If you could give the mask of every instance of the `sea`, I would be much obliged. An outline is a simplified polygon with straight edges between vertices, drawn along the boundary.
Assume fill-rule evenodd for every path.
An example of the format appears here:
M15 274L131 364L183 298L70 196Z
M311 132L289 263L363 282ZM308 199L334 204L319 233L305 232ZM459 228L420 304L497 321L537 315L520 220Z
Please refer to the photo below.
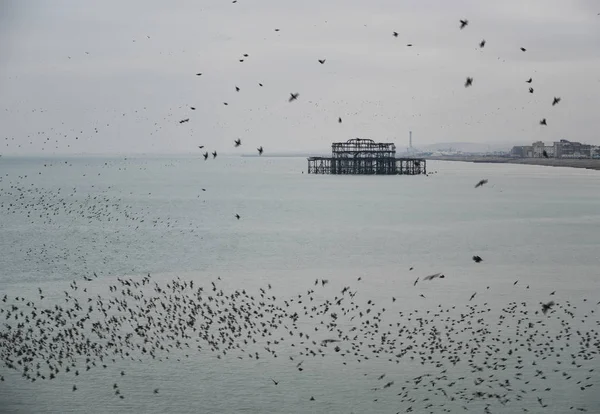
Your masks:
M600 171L510 164L427 161L428 176L332 176L307 174L307 159L219 156L205 161L195 156L100 156L0 157L0 413L600 413ZM267 346L262 336L249 352L173 347L170 353L151 356L133 352L91 365L80 359L77 377L62 366L54 379L28 381L6 334L32 327L30 322L18 327L17 314L35 306L39 311L69 306L69 295L78 297L84 307L111 298L134 301L122 293L122 280L141 281L149 275L154 286L171 289L175 283L192 282L209 294L214 286L226 293L245 291L259 299L263 288L278 306L314 296L300 330L323 333L312 354L303 350L289 320ZM437 335L464 358L457 365L428 348L428 359L371 352L384 342L386 349L400 349L409 342L416 348ZM336 327L350 333L338 343L318 344L328 334L339 339L317 316L311 317L313 303L333 307L340 297L354 305ZM375 304L374 313L385 315L374 336L372 325L356 325L359 312ZM470 362L485 353L504 358L492 373L487 367L477 371ZM510 347L539 330L529 349L523 343ZM555 307L543 314L541 304L553 301ZM466 330L447 330L464 322ZM342 357L334 345L350 352Z

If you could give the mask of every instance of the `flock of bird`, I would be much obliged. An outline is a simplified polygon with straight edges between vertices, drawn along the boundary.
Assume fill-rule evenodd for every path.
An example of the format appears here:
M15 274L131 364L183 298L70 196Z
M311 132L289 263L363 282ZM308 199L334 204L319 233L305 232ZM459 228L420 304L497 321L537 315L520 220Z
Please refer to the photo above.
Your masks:
M477 292L465 295L465 303L448 306L439 305L426 311L402 309L395 296L379 304L360 295L361 278L335 291L326 279L317 279L311 288L290 297L275 297L269 285L253 293L243 289L228 291L214 281L208 288L179 278L166 282L153 280L151 276L118 278L105 295L87 293L87 285L96 283L97 273L81 282L73 281L59 303L49 301L41 288L37 297L3 295L1 304L0 362L29 381L51 381L62 375L73 380L72 392L78 392L77 379L88 371L104 369L120 360L147 361L168 359L170 355L191 357L196 352L222 358L254 359L285 357L290 368L307 376L304 360L328 357L344 366L378 359L389 363L389 373L364 373L375 403L384 399L395 399L404 412L449 412L483 402L486 414L496 406L511 406L527 399L537 402L539 409L546 408L555 384L562 381L582 392L592 392L598 378L590 364L600 350L600 337L596 329L588 329L596 309L565 301L545 300L539 303L511 302L500 308L493 308L485 302L477 302ZM147 211L137 211L117 198L108 195L73 197L77 190L49 190L15 184L0 193L0 208L5 215L21 214L44 225L51 225L56 218L64 215L86 221L126 223L126 231L135 230L140 222L147 220ZM425 373L409 378L400 375L395 365L423 367ZM422 277L423 282L436 283L449 280L442 272ZM176 219L153 217L154 226L170 227ZM45 261L45 245L42 250L30 249L27 254ZM125 395L116 382L113 386L115 398L126 399ZM298 100L300 93L289 93L288 103ZM283 386L281 380L266 378L275 387ZM467 77L464 87L473 87L473 77ZM306 395L309 402L328 397ZM465 29L470 22L463 18L458 28ZM236 149L243 144L239 137L232 143ZM486 178L475 184L476 189L488 183ZM471 260L480 263L484 260L476 254ZM418 277L411 285L417 290L420 281ZM576 410L587 411L587 407L571 406ZM187 124L191 118L183 118L178 123ZM148 391L158 395L161 389L155 388ZM562 100L555 96L552 107ZM258 146L257 153L263 155L263 146ZM206 161L210 155L207 150L202 155ZM486 46L485 38L479 44L480 49ZM119 381L127 380L122 370ZM546 126L544 117L539 123Z
M495 405L506 407L528 399L537 400L542 408L551 397L553 387L573 385L581 392L593 392L597 378L592 362L600 350L600 335L596 329L585 329L593 321L596 306L586 309L586 298L580 306L568 301L542 303L510 302L501 308L494 308L482 300L474 303L475 293L462 304L407 311L401 308L395 297L379 304L360 295L361 278L337 291L325 279L317 279L312 288L289 297L276 297L270 284L253 292L242 289L227 291L220 286L220 277L206 287L178 278L165 282L155 281L149 276L117 278L107 295L87 293L87 287L96 282L91 278L81 283L73 281L63 295L63 302L49 301L40 287L37 297L3 296L0 309L4 327L0 333L0 359L8 369L15 370L30 382L52 380L60 376L72 378L74 392L78 390L77 379L88 371L105 369L121 360L143 361L194 357L193 353L210 354L217 358L261 359L282 357L300 375L307 375L306 359L331 358L333 364L358 364L373 360L387 361L389 373L364 373L365 380L370 383L374 403L392 398L396 399L403 412L449 412L453 409L468 410L471 405L484 403L484 412L491 412ZM422 366L424 374L404 379L396 367ZM115 398L126 399L124 391L114 384ZM445 276L439 273L422 279L431 283ZM328 396L306 395L307 400L323 399ZM277 387L282 380L266 378ZM587 407L571 407L585 412ZM148 391L158 395L159 388ZM418 290L418 278L412 286Z
M467 19L461 19L460 22L460 26L459 26L461 30L468 26L469 22ZM473 77L467 77L464 85L466 88L473 85ZM561 97L554 97L552 102L552 106L557 105L561 101ZM484 38L479 44L480 49L484 48L486 44L486 40ZM538 122L540 125L547 126L546 118L544 118ZM533 82L533 78L530 77L525 83L531 84ZM531 87L529 87L529 93L534 93L534 89ZM520 47L521 52L526 52L526 48ZM394 36L398 36L396 32L394 32ZM548 158L547 154L546 152L545 157Z

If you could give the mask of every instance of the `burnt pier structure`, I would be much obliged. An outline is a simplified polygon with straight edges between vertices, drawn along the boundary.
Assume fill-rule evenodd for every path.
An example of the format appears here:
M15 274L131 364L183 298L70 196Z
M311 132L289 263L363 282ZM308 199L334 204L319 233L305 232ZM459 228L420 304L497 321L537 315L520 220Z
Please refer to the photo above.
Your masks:
M308 157L308 174L373 175L413 175L426 174L426 160L418 158L396 158L396 147L394 143L377 143L370 139L355 138L344 142L332 143L332 157Z

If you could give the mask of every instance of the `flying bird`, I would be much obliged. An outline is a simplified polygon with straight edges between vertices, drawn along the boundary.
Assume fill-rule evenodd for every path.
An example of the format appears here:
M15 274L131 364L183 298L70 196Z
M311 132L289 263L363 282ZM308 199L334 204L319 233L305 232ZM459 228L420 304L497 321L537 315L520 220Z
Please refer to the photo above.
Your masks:
M476 255L472 257L473 261L477 263L479 263L484 260L480 257L481 256Z
M521 47L520 50L524 52L527 50L523 47Z
M485 46L486 42L486 40L484 39L479 43L479 47L482 48Z
M342 118L340 117L338 117L338 123L342 123Z
M561 100L561 98L559 97L554 97L553 101L552 106L554 106L560 102Z
M257 150L260 156L261 154L262 156L263 151L263 147L261 145L258 149L257 147Z
M470 301L476 296L476 292L472 294L469 300Z
M274 380L271 378L271 381L277 386L279 382Z
M196 73L196 76L200 76L203 74L201 73Z
M410 43L406 45L408 46L406 47L411 47L414 45Z
M488 180L487 179L483 179L479 181L475 186L475 188L477 188L481 186L483 186L483 185L488 183Z
M203 154L204 160L207 160L209 154L207 153L209 152L206 152Z
M547 123L546 118L544 118L540 121L540 125L547 125Z
M461 19L460 22L460 28L461 30L465 28L468 24L469 23L467 19Z
M194 107L190 107L191 110L196 110L196 108Z
M290 97L288 101L291 102L297 99L299 95L299 93L290 93Z
M542 303L542 311L544 315L555 305L555 303L554 301L550 301L546 303Z
M465 88L471 86L473 82L473 78L469 77L467 77L465 83Z
M445 275L441 273L435 273L437 274L430 275L425 277L424 280L428 281L431 280L438 278L445 278Z
M532 78L530 78L525 82L528 83L532 83Z
M241 144L241 139L238 139L234 140L235 147L239 147Z
M213 159L217 157L217 153L215 150L213 153L212 151Z
M236 92L239 92L240 90L240 88L236 86L235 87Z
M185 118L187 119L180 120L179 123L182 124L188 122L189 122L189 118Z
M318 60L320 64L324 64L326 60L327 59L320 59Z
M236 213L235 216L238 220L241 218L239 214Z
M530 94L531 93L535 92L534 91L534 90L531 86L529 89Z
M197 147L200 149L204 148L204 145L202 145Z
M393 36L396 37L398 37L398 32L393 32Z

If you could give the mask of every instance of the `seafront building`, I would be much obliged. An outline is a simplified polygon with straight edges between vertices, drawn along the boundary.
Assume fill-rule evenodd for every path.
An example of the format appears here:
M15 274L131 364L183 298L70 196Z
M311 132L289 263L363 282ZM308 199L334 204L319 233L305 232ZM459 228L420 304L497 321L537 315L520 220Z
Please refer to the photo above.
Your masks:
M544 142L540 141L535 142L528 146L517 146L513 147L510 153L511 157L526 158L540 158L544 157L551 158L600 158L600 147L563 139L548 146Z

